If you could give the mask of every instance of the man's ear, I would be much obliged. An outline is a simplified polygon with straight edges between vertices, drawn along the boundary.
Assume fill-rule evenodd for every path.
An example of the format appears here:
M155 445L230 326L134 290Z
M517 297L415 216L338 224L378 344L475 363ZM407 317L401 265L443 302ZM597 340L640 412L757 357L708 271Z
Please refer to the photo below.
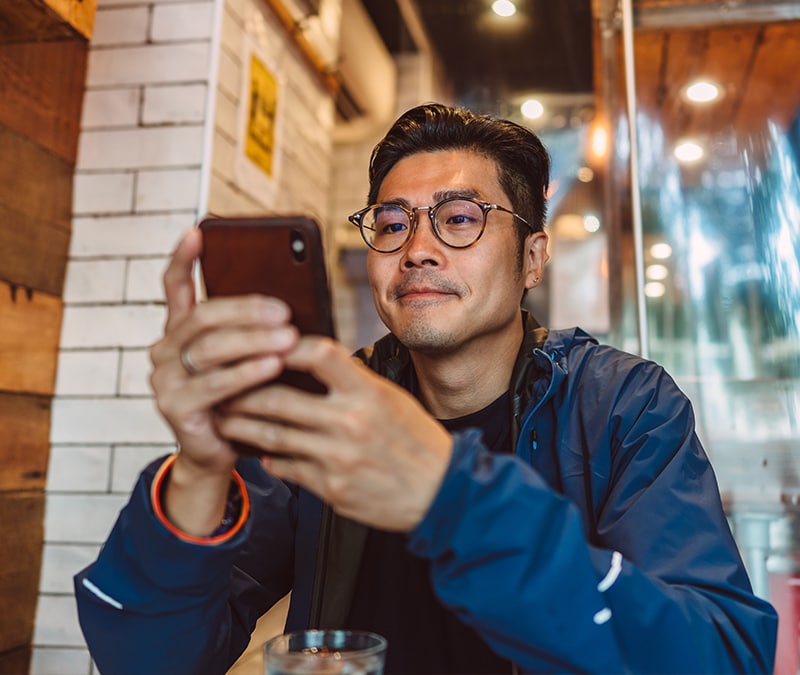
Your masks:
M543 276L545 264L549 260L548 245L549 236L543 232L535 232L530 234L526 237L524 253L525 288L530 289L536 286L540 283Z

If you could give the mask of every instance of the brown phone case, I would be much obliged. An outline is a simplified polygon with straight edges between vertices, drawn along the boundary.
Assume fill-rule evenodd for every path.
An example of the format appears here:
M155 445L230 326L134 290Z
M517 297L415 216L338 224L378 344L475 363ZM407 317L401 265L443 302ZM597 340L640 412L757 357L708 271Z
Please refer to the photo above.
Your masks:
M302 334L334 336L330 297L319 225L308 216L281 216L218 218L206 218L198 225L203 233L203 247L200 259L202 278L207 297L241 295L257 293L279 298L291 306L292 322ZM276 381L314 393L325 393L327 388L308 373L286 370ZM245 454L262 454L254 449L237 445L238 450Z

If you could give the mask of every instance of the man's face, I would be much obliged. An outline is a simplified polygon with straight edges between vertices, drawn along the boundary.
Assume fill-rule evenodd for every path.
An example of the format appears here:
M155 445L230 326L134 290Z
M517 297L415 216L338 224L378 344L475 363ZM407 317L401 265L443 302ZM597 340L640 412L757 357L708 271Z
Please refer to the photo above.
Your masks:
M402 250L389 254L370 251L368 255L368 273L378 314L390 330L411 350L432 355L451 353L471 343L489 346L494 338L519 330L519 308L523 290L537 284L545 261L546 234L540 233L528 235L521 269L518 263L519 249L515 219L511 214L495 210L488 214L485 231L477 243L466 249L452 249L436 238L427 211L419 211L416 233ZM433 206L445 195L463 194L486 202L511 208L510 200L500 186L495 161L470 151L455 150L419 153L400 160L385 177L378 194L378 202L399 202L409 207Z

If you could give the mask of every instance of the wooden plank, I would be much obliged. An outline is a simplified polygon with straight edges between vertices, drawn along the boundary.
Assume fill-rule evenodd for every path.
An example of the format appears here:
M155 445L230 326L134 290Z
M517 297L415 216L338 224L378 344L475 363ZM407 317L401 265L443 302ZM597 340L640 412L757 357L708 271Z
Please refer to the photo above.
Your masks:
M74 28L84 37L88 39L91 38L94 22L97 0L45 0L46 3L62 17L68 24Z
M0 162L0 280L21 285L58 296L62 293L66 257L68 253L72 196L72 166L64 160L46 151L28 139L4 127L0 127L0 157L14 159Z
M49 395L53 395L63 306L62 299L0 281L0 391Z
M0 202L17 211L35 218L64 224L64 229L68 230L71 216L71 202L73 167L70 163L48 152L29 139L6 127L0 127L0 156L3 160L0 164Z
M97 1L93 0L5 0L0 3L0 43L74 39L78 38L86 40L91 37Z
M37 489L44 490L49 456L49 445L51 396L37 396L0 392L0 427L3 431L0 437L0 457L4 458L0 464L0 491Z
M28 645L0 653L0 675L16 675L29 672L32 648Z
M54 42L20 43L0 44L0 123L29 138L74 166L76 159L88 48L86 41L74 39Z
M10 2L0 2L0 43L13 42L26 42L38 40L58 40L73 39L81 37L77 30L64 21L62 17L42 0L25 0Z
M0 203L0 279L27 288L32 288L57 297L62 296L68 253L70 232L64 229L63 224L31 217L9 208Z
M32 638L38 590L43 540L44 493L39 491L0 492L0 520L3 524L4 539L9 545L0 547L0 595L3 599L3 609L0 613L0 653L29 645Z

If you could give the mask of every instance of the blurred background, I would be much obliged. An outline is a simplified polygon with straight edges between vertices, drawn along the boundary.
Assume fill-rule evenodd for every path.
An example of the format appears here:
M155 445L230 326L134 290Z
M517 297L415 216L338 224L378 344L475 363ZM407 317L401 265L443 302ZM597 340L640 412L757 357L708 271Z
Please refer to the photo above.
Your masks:
M731 523L757 593L773 601L781 615L777 674L797 673L800 593L800 3L785 0L140 0L22 0L0 6L0 273L0 517L14 546L0 552L0 673L95 673L77 624L70 577L95 556L141 467L175 448L149 397L147 348L160 334L165 312L159 276L177 239L203 214L309 212L323 225L339 336L352 349L382 335L365 278L365 247L345 217L366 203L368 154L400 111L432 99L519 121L540 133L554 160L548 223L552 256L543 284L526 301L541 323L556 328L579 325L606 342L662 363L694 403L700 435L714 466Z

